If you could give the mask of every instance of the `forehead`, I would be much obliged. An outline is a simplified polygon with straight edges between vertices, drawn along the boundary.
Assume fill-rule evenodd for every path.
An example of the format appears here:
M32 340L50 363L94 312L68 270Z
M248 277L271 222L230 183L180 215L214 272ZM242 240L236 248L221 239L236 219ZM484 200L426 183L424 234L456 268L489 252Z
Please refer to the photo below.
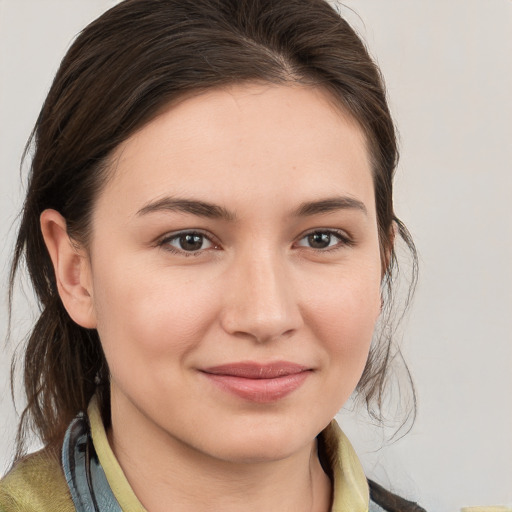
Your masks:
M358 124L338 106L329 93L320 88L291 85L246 84L211 90L186 98L162 111L159 115L118 147L113 156L113 175L102 194L109 202L114 194L126 199L136 207L142 201L164 195L194 196L225 203L242 200L257 204L270 196L291 202L339 194L356 196L373 204L373 187L369 158L364 135Z

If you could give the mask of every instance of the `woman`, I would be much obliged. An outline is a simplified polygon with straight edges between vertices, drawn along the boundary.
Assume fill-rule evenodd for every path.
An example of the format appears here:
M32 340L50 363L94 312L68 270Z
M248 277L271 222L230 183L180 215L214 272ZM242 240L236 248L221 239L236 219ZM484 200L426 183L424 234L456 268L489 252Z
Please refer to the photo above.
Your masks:
M351 511L420 509L370 482L371 493L355 453L332 418L356 389L369 405L381 403L390 346L386 317L395 259L393 247L398 235L415 251L407 231L393 212L392 179L397 159L395 135L378 69L349 25L324 0L125 0L83 30L64 59L35 126L32 170L11 276L24 256L43 310L28 343L25 362L25 384L28 401L19 432L33 423L46 448L22 460L23 439L20 433L17 462L0 485L0 510L13 510L236 510ZM379 317L383 334L373 336Z

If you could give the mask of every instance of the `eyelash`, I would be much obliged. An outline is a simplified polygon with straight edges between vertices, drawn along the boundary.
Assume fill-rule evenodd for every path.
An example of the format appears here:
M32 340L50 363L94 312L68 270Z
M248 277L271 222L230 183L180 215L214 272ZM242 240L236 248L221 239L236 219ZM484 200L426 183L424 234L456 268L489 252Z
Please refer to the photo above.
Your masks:
M187 235L195 235L207 240L211 243L213 249L218 249L219 244L214 241L211 236L199 230L185 230L165 237L158 242L158 246L169 252L187 257L195 257L199 256L211 248L201 249L194 251L188 251L174 247L169 243ZM344 247L351 247L355 245L354 240L346 233L342 231L331 229L314 229L301 235L298 242L312 235L319 234L326 235L337 238L340 241L335 245L324 248L316 248L304 246L299 246L321 253L327 253L339 250Z
M330 229L315 229L305 233L300 236L299 241L300 241L312 235L319 234L327 235L330 237L334 237L338 239L338 243L334 245L319 249L320 248L305 247L321 253L327 253L336 251L341 249L345 247L351 247L355 245L354 241L346 232L338 230Z
M187 257L196 257L200 255L208 249L201 249L194 251L187 251L173 247L170 243L171 242L185 236L190 235L194 235L199 236L207 240L212 244L213 248L218 248L218 244L212 239L212 237L203 232L199 230L185 230L165 237L158 242L158 246L169 252Z

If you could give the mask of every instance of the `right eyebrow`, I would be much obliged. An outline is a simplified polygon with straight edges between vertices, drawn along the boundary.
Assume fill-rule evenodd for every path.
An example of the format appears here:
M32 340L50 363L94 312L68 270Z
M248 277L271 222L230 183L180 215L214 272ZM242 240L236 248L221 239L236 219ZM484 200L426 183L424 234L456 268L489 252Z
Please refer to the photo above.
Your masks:
M296 211L295 216L312 216L321 214L325 214L341 210L354 210L359 211L366 215L368 215L367 209L363 202L352 197L346 196L335 196L314 201L302 203Z
M165 197L158 200L148 203L137 212L137 216L145 215L150 213L163 211L187 213L202 217L226 220L227 221L232 221L236 220L236 214L218 205L203 201L180 198Z

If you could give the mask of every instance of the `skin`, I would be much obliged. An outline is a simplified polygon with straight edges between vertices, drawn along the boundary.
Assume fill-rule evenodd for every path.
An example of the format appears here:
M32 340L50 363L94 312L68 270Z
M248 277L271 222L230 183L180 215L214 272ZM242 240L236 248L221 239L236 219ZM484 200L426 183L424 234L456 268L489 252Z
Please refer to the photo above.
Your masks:
M356 122L336 107L326 91L310 87L248 84L202 93L169 108L123 143L112 157L112 176L98 196L93 215L91 243L87 250L76 249L67 237L64 220L56 211L46 210L41 217L43 233L55 266L60 295L71 317L80 325L98 330L111 373L112 413L111 445L138 498L150 512L165 511L172 502L174 511L230 510L328 511L330 506L330 484L317 459L315 438L341 408L355 388L363 371L380 306L381 265L372 175L364 137ZM303 365L310 370L302 385L282 398L266 403L244 399L215 386L202 370L212 366L241 361L271 362L284 360ZM230 213L224 219L164 207L167 198L213 203ZM198 250L186 251L175 234L188 230L200 233ZM328 208L318 208L319 200L343 198ZM312 246L312 230L326 243ZM299 213L306 202L317 205Z

